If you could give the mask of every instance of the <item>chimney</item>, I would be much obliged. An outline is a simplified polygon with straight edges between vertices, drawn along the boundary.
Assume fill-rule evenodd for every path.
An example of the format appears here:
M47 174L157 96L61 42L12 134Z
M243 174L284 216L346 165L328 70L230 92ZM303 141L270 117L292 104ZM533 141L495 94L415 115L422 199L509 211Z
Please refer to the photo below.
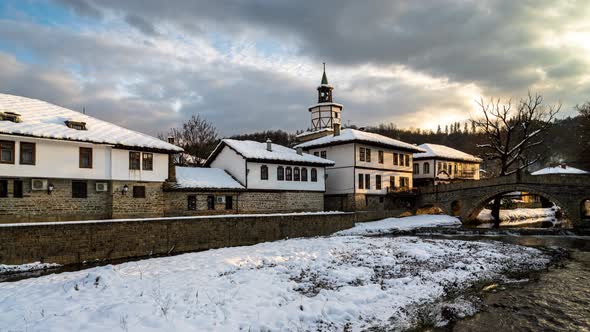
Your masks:
M567 164L563 162L563 163L560 164L560 166L562 169L566 169L567 168Z
M266 143L267 147L265 148L269 151L272 151L272 141L268 138L267 137Z
M298 155L303 155L303 151L301 147L297 147L296 150Z
M166 181L169 182L176 182L175 162L174 161L176 153L169 153L168 156L168 177ZM175 141L174 137L170 135L167 139L168 143L174 145Z
M334 136L339 136L341 131L341 124L335 124L334 127Z

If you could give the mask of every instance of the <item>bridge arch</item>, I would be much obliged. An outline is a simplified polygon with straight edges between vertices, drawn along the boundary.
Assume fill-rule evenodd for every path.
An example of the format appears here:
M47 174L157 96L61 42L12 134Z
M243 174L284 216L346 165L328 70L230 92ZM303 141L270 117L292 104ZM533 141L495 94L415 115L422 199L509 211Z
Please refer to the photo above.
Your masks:
M525 184L513 184L508 187L500 186L502 187L489 187L487 191L478 197L473 197L469 205L465 206L461 214L463 221L472 221L476 220L479 214L489 202L499 195L503 195L512 192L527 192L547 199L562 209L563 212L570 218L578 216L579 211L572 210L566 203L561 201L560 197L548 192L542 191L535 187L529 186Z

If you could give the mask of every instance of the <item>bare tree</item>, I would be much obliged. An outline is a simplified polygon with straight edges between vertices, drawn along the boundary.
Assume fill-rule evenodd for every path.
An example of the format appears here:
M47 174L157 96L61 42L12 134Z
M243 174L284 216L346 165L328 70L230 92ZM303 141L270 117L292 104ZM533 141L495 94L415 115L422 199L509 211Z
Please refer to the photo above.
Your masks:
M578 130L577 141L578 145L579 156L578 158L581 165L586 168L590 168L590 100L582 105L576 105L576 108L579 113L580 117L580 122Z
M218 136L217 129L209 122L204 118L199 115L194 115L189 119L183 123L181 127L171 129L166 136L170 136L174 137L176 143L183 148L188 153L199 158L207 158L210 153L218 142Z
M529 93L527 97L520 100L514 108L510 100L506 103L501 103L500 99L491 99L489 103L484 103L483 97L478 103L483 113L482 117L470 121L485 135L487 143L477 146L485 150L484 157L489 160L497 161L499 169L499 176L504 176L519 172L538 161L539 155L533 155L532 150L543 143L543 135L550 126L562 105L544 105L542 96L537 94L533 95ZM492 211L495 227L500 226L499 213L501 201L501 196L496 196L494 200Z

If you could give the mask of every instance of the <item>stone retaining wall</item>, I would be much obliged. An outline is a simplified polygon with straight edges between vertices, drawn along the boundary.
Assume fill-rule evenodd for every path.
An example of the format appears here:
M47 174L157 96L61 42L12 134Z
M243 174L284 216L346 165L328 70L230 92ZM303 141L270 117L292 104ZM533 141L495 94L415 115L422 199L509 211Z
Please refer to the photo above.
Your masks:
M17 225L0 225L0 264L23 264L37 261L64 264L75 264L87 261L120 259L153 255L185 252L225 247L247 245L288 238L327 235L353 226L355 215L350 213L320 213L311 214L255 215L164 218L98 221L29 224Z

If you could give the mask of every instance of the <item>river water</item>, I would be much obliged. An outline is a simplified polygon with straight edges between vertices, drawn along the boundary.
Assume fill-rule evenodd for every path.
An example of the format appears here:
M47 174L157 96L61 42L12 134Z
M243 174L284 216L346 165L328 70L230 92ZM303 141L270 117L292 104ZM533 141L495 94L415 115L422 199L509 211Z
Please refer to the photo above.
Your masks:
M566 236L453 236L435 236L441 238L468 240L493 240L533 247L556 247L566 248L569 257L560 261L556 266L550 268L548 272L531 274L524 282L499 285L490 291L482 291L483 299L482 310L473 316L456 322L441 331L491 331L495 332L506 331L590 331L590 237Z

